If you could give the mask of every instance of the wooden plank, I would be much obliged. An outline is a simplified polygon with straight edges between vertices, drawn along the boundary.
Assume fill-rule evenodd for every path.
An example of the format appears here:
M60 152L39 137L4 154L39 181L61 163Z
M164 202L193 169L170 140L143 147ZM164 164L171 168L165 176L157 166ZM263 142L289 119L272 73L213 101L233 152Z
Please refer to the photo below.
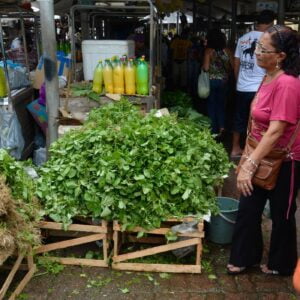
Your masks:
M95 241L104 239L105 238L105 234L95 234L87 236L78 238L77 238L65 241L57 242L44 245L35 250L36 255L37 254L52 251L54 250L66 248L78 245L84 244Z
M27 273L18 285L16 289L14 291L9 298L9 300L15 300L18 295L20 295L23 290L29 281L30 281L34 274L36 270L36 265L34 264Z
M129 234L128 239L130 242L150 244L164 244L166 242L166 238L164 237L157 236L151 237L144 237L138 238L135 236L130 235Z
M108 267L107 261L103 260L91 259L77 258L59 257L47 257L47 259L58 262L65 265L74 265L83 266L102 267Z
M127 232L144 232L150 234L164 235L168 233L170 230L170 228L161 228L148 231L141 227L136 227ZM178 234L178 236L189 237L196 237L200 238L204 237L204 233L202 232L188 232L190 233ZM114 230L117 231L121 231L121 227L118 223L118 225L114 225Z
M19 255L11 271L7 277L0 291L0 299L3 299L9 287L12 282L15 275L19 268L20 264L21 264L24 257L24 255Z
M148 249L136 251L131 253L124 254L116 256L113 257L113 261L116 262L123 262L121 261L152 255L159 253L165 252L193 245L195 245L199 244L199 239L197 238L192 238L194 239L190 239L182 241L172 243L165 245L154 247Z
M28 256L27 255L27 259L28 269L30 269L34 266L34 262L33 257L32 255Z
M114 249L114 256L117 256L118 255L119 245L118 237L119 233L118 231L114 231L113 235Z
M200 239L200 243L197 245L196 254L196 265L201 265L201 260L202 246L202 242Z
M72 224L70 225L69 225L66 231L77 231L84 232L103 233L107 233L107 228L103 226L89 225L76 224ZM63 229L63 223L41 221L38 226L42 229L46 229L61 230Z
M199 265L187 265L165 264L156 264L136 263L113 263L112 265L112 269L119 270L131 271L152 272L157 272L178 273L197 273L197 274L201 273L201 266Z
M107 255L108 257L107 251L108 253L108 245L107 240L105 237L103 240L103 260L107 262L108 258Z

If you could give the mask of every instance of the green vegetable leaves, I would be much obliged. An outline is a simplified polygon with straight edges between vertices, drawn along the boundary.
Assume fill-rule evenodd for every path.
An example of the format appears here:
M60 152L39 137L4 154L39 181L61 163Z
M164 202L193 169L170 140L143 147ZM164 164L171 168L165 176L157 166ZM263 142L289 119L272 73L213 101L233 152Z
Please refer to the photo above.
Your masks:
M53 144L51 148L51 158L40 170L41 177L38 186L38 195L44 203L47 213L55 216L55 220L67 223L71 223L71 218L77 215L103 218L109 220L117 220L126 228L136 226L141 226L147 229L160 226L161 221L172 216L182 216L190 214L203 214L217 209L214 190L214 186L222 181L224 176L228 173L230 166L226 152L221 145L215 142L208 129L201 129L193 123L178 120L176 115L166 116L157 119L153 112L144 117L132 104L125 100L113 104L109 104L91 112L88 120L81 130L70 132Z

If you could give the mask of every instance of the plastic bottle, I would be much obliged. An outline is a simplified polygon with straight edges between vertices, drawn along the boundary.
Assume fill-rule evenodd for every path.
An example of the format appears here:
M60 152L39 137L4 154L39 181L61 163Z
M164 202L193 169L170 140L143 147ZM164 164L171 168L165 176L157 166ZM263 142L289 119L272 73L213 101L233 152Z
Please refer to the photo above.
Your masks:
M134 95L136 92L136 80L135 67L132 59L130 59L127 63L125 67L125 93L128 95Z
M137 94L142 95L148 95L149 93L149 88L148 86L149 82L148 65L146 61L144 56L142 56L142 57L138 63L137 64L136 78L137 84L136 83L137 89Z
M119 60L118 59L115 63L113 71L113 75L114 93L117 94L124 94L124 67L121 61Z
M6 97L7 95L7 90L6 79L4 71L2 67L0 67L0 98Z
M111 64L109 60L106 60L104 65L103 68L103 76L106 93L111 93L111 95L114 91L113 80L113 70Z
M92 90L95 92L99 94L102 93L103 81L103 68L102 61L100 60L97 65L94 71L93 81L93 85Z

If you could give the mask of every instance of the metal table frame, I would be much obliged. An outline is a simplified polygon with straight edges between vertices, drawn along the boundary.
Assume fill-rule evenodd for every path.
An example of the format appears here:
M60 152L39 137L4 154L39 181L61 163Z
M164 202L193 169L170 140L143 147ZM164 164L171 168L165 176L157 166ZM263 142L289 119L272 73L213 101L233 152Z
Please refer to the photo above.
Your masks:
M75 29L75 11L87 11L92 10L92 14L97 12L104 17L119 16L150 16L149 22L150 24L150 66L149 91L151 97L152 95L152 89L154 74L154 68L155 58L154 54L157 49L160 53L159 40L161 39L157 37L157 26L159 19L156 9L151 0L140 0L139 3L144 3L148 5L142 6L134 6L130 5L126 6L116 5L111 5L109 4L122 2L126 3L131 2L137 2L134 0L108 0L104 2L108 5L104 7L96 5L75 5L71 7L70 12L71 27L72 33L70 36L71 42L71 51L72 67L72 71L75 76L74 78L76 82L76 77L75 73L76 67L75 39L74 35ZM157 54L156 61L160 58L160 54Z

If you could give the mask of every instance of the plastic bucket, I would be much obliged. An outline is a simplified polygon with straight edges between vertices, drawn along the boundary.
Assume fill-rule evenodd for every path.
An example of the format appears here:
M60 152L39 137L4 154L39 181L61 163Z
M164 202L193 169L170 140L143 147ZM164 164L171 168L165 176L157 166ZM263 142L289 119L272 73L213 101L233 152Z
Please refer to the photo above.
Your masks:
M215 243L220 244L227 244L231 243L233 234L234 226L237 215L239 201L235 199L226 197L217 197L218 205L220 209L220 212L217 216L213 216L210 223L208 223L208 236L209 240Z

